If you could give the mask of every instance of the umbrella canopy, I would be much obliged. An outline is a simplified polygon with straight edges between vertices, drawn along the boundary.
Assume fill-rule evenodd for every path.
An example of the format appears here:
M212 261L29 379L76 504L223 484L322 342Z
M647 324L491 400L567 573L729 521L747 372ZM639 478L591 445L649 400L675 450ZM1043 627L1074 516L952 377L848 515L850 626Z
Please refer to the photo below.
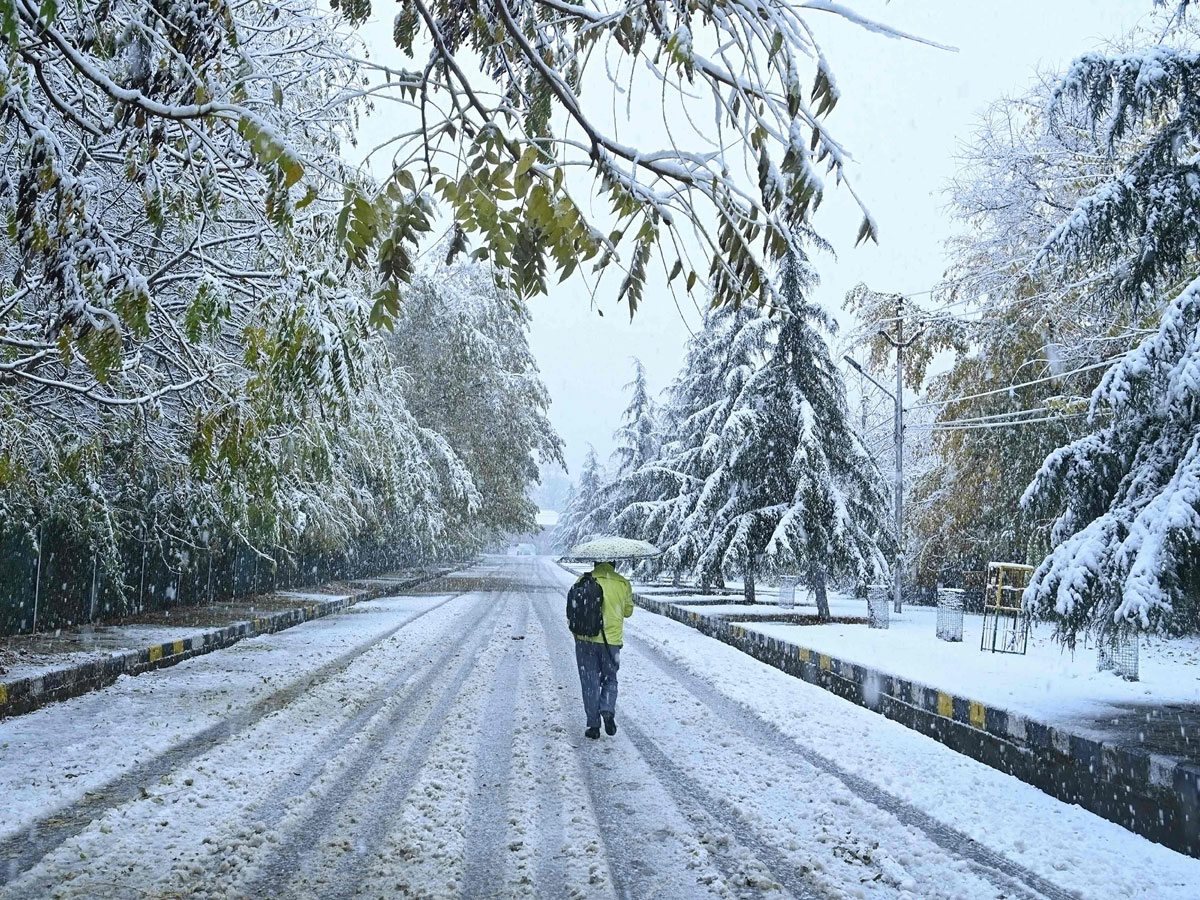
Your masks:
M576 545L562 559L570 561L612 561L624 559L641 559L660 555L662 551L645 541L614 536L604 536Z

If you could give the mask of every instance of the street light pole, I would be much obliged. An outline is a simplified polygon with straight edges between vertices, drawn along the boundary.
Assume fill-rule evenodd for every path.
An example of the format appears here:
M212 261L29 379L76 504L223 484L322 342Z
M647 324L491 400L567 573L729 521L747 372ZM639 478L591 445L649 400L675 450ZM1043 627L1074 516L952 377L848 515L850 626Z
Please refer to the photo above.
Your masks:
M904 489L903 450L904 440L903 377L903 360L905 348L913 344L921 335L920 329L906 340L904 332L903 296L896 295L896 317L897 329L895 338L885 330L878 333L896 349L896 376L894 393L864 371L860 365L847 355L842 356L844 360L894 401L894 438L895 460L894 483L894 523L896 546L894 569L894 596L893 611L898 614L902 612L903 542L903 495Z

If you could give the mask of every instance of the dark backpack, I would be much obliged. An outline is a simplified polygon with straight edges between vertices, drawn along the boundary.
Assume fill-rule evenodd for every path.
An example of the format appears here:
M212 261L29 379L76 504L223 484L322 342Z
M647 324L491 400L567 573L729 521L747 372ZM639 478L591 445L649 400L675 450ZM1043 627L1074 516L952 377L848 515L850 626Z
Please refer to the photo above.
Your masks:
M567 621L571 633L584 637L593 637L603 632L603 606L604 596L602 587L590 574L586 573L568 590L566 608Z

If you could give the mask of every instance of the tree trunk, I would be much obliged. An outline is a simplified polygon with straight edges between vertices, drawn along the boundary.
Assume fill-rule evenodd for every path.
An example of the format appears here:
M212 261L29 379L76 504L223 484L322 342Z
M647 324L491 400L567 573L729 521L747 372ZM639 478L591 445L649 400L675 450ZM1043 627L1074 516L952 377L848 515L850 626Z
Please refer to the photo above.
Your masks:
M752 604L756 602L755 583L755 557L752 553L748 558L744 574L744 602L747 604Z
M813 565L810 569L810 584L816 600L818 619L822 622L828 622L831 618L826 590L825 575L823 568L819 565Z
M674 588L679 588L681 584L681 572L679 569L675 569L673 575L673 580L672 584Z

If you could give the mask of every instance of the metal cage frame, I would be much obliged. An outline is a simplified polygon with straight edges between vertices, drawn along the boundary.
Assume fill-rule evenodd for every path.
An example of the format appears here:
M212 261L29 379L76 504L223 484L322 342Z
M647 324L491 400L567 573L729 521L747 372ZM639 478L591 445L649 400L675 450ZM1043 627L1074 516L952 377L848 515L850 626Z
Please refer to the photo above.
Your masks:
M1028 647L1029 627L1029 616L1023 605L1023 593L1031 578L1034 570L1032 566L1012 563L988 562L984 595L984 613L980 649L998 653L1025 655Z

